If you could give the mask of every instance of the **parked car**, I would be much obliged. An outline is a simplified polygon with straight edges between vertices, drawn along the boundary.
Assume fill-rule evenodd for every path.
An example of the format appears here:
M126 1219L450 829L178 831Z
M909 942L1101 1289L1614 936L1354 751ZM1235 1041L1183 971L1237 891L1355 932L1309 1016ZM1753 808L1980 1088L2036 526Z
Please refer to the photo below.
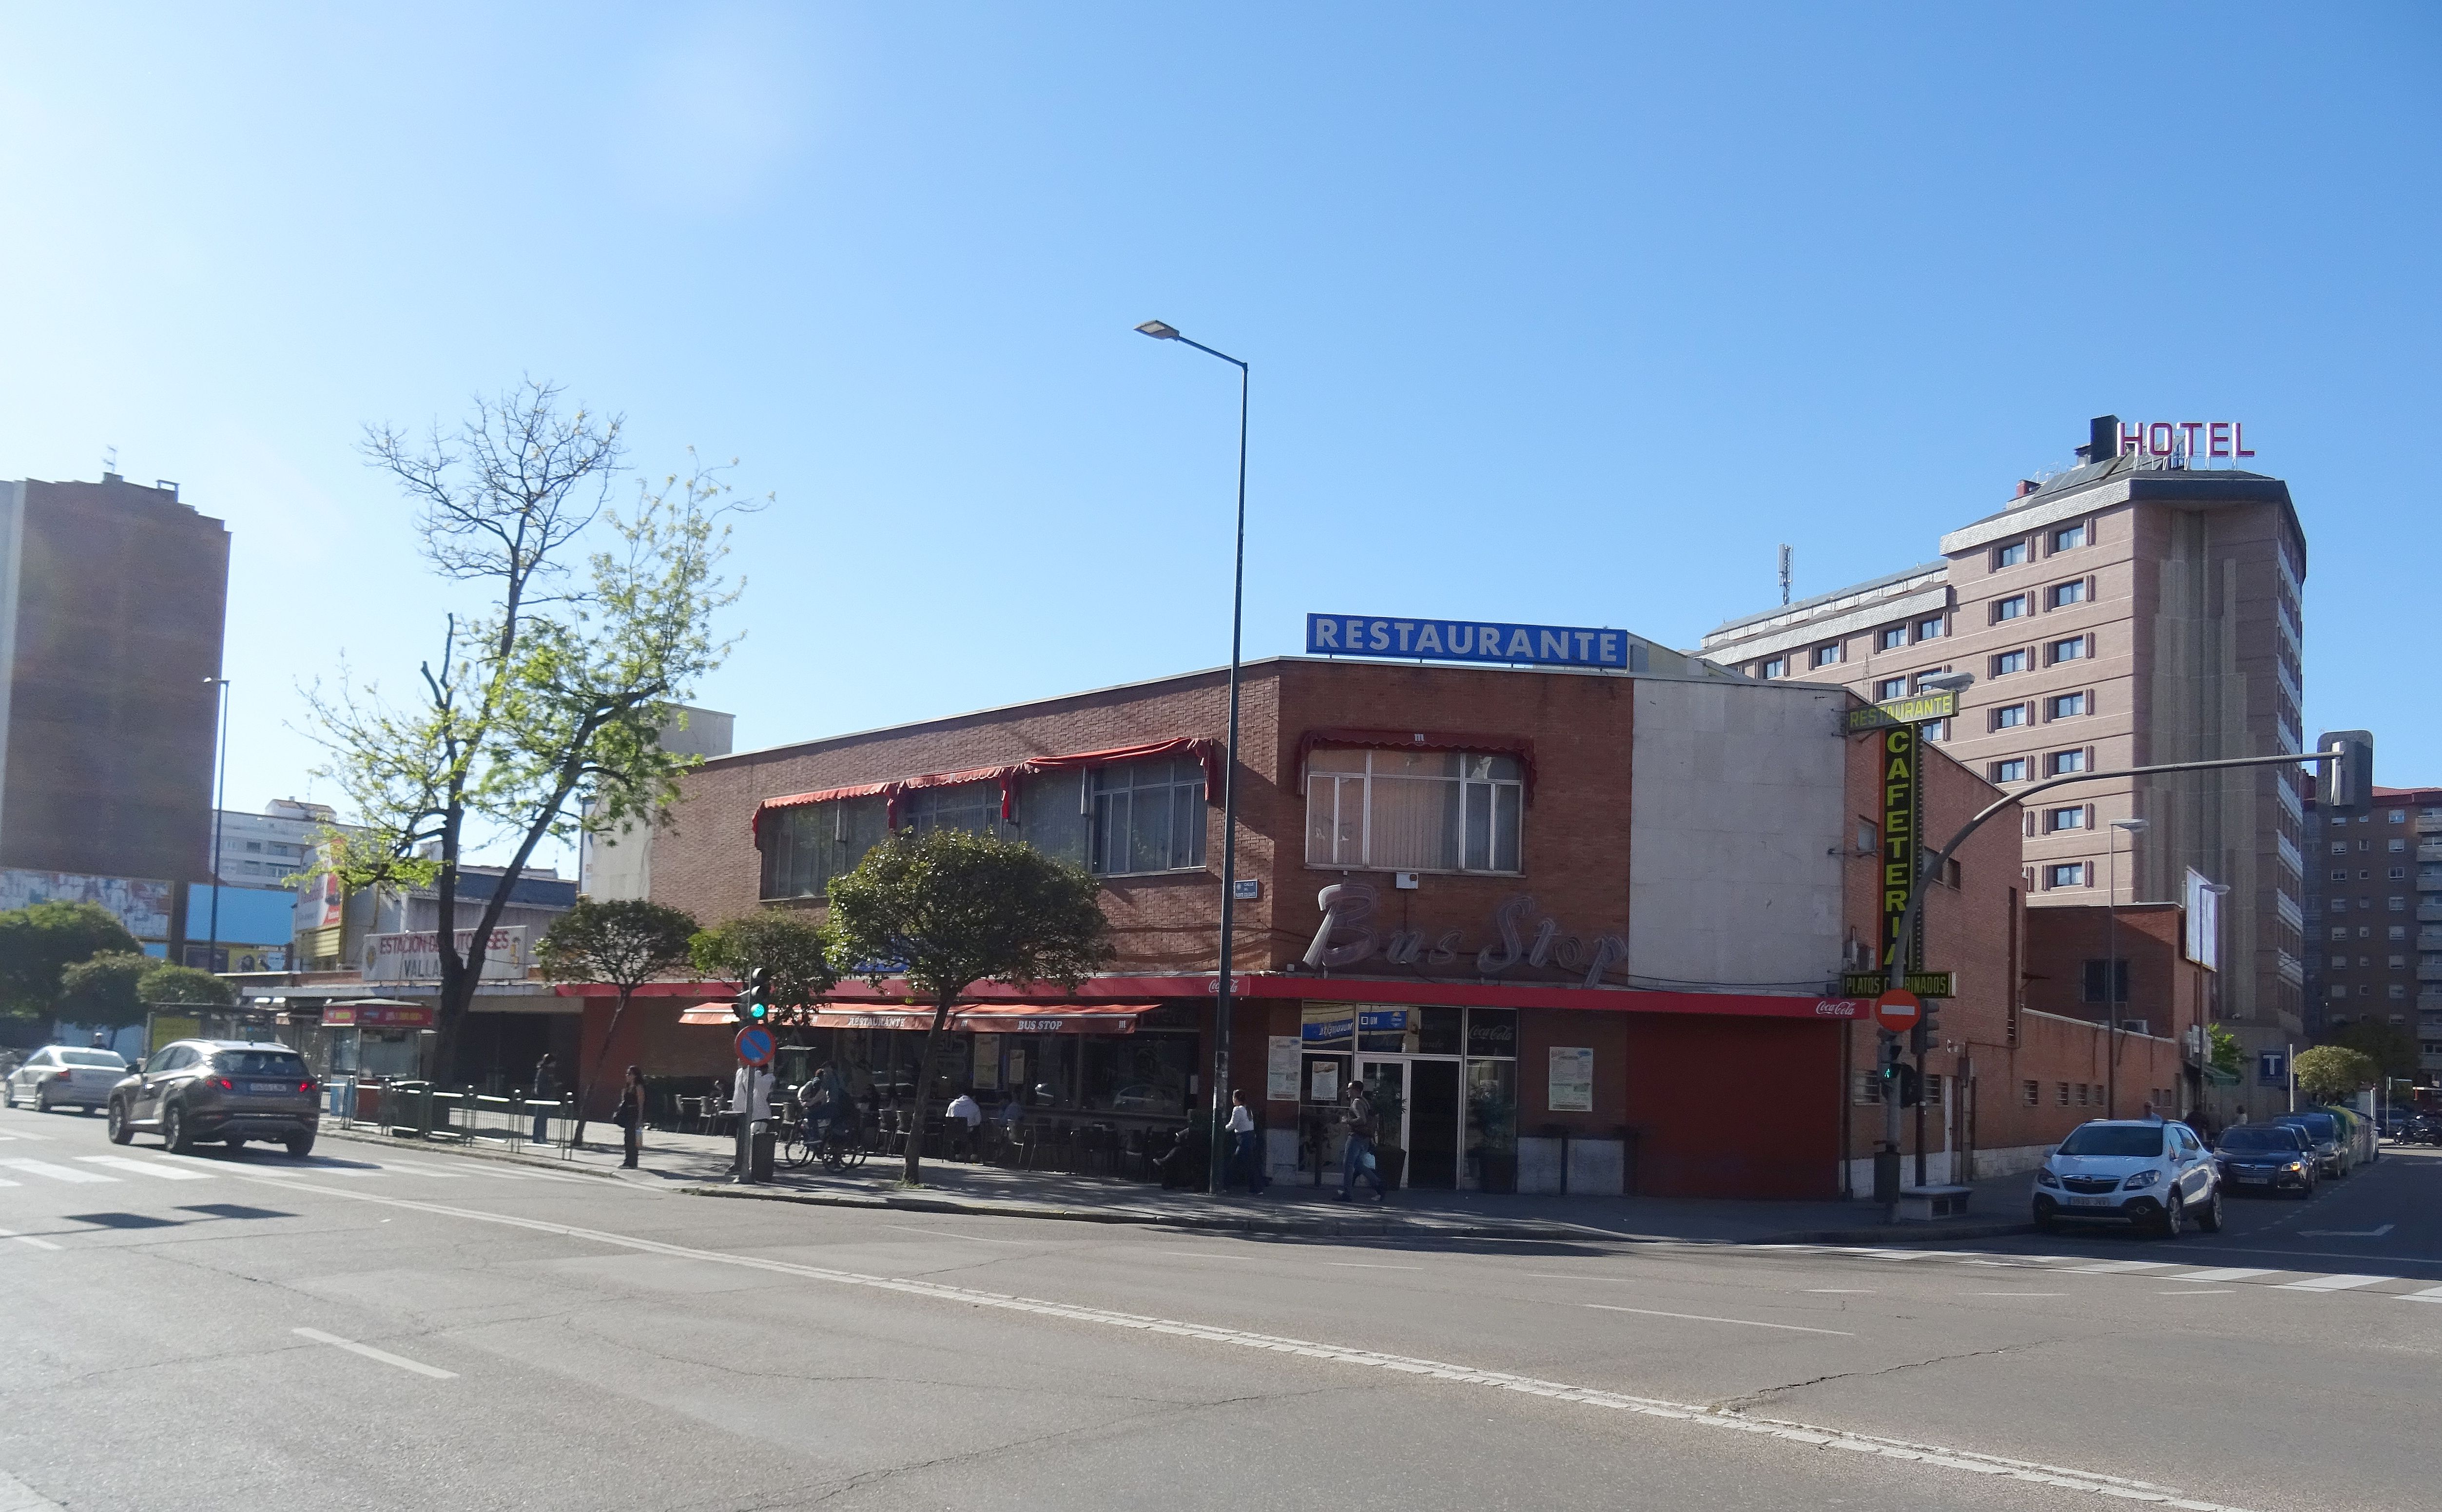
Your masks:
M2207 1233L2220 1230L2223 1215L2220 1174L2194 1132L2179 1121L2094 1120L2080 1126L2048 1157L2036 1175L2032 1215L2038 1230L2049 1231L2064 1221L2121 1223L2152 1230L2166 1237L2178 1238L2192 1218Z
M46 1113L64 1105L88 1110L106 1106L112 1087L127 1073L127 1062L111 1050L53 1045L33 1052L0 1084L0 1098L9 1109L29 1102L38 1111Z
M234 1149L252 1139L282 1142L295 1157L310 1154L319 1126L319 1088L307 1065L294 1049L281 1044L235 1041L182 1040L162 1047L111 1091L108 1103L109 1134L114 1143L128 1144L138 1131L157 1132L168 1150L185 1153L197 1142L218 1140Z
M2293 1191L2301 1199L2312 1196L2321 1166L2306 1129L2292 1123L2240 1124L2223 1131L2216 1144L2216 1166L2228 1191L2243 1194L2251 1192L2272 1194Z
M2301 1110L2278 1115L2269 1121L2298 1127L2305 1133L2324 1175L2339 1177L2347 1175L2353 1165L2347 1132L2337 1115L2322 1110Z

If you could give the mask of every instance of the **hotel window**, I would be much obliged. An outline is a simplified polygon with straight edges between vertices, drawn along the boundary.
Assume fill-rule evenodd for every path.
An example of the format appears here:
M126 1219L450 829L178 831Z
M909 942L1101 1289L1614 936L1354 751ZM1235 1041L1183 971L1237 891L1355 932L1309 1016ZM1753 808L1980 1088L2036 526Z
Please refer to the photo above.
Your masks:
M2393 970L2404 970L2406 966L2406 958L2404 955L2395 954L2387 957L2388 967Z
M2086 805L2049 810L2044 816L2044 829L2046 832L2087 829L2090 825L2089 811Z
M2345 840L2337 840L2330 843L2330 850L2332 854L2339 855L2347 853L2347 844Z
M2396 866L2388 868L2386 880L2405 880L2407 873L2405 866Z
M2048 865L2044 869L2045 886L2049 888L2076 887L2087 885L2087 865L2084 863L2062 863Z
M2020 703L1996 706L1990 713L1990 728L1994 730L2020 727L2028 723L2028 706Z
M1904 696L1906 691L1906 680L1903 678L1894 678L1878 681L1875 684L1875 697L1877 701L1886 701L1898 699Z
M1991 676L1996 677L2027 671L2029 666L2029 654L2024 648L1995 654L1991 659Z
M2386 994L2389 999L2396 1000L2404 1000L2406 996L2404 984L2389 984L2386 989Z
M2052 536L2052 549L2056 552L2081 548L2087 544L2087 531L2084 522L2055 530Z
M1904 647L1907 643L1907 632L1905 625L1886 628L1878 632L1877 641L1878 648L1886 651Z
M1774 658L1764 662L1762 665L1762 676L1767 679L1777 679L1786 676L1786 661L1782 658Z
M2051 642L2048 649L2049 662L2055 664L2087 658L2091 655L2090 636L2077 636Z
M1949 719L1938 719L1921 721L1919 727L1923 739L1931 742L1941 742L1950 738Z
M2329 938L2336 940L2346 940L2349 937L2348 927L2344 925L2331 926Z
M2024 539L2001 545L1996 548L1993 554L1993 566L1996 571L2024 564L2028 558L2028 547Z
M2347 898L2331 898L2328 902L2329 912L2336 914L2345 914L2348 910L2349 903Z
M1940 638L1944 634L1944 621L1941 616L1922 620L1917 623L1916 634L1919 641Z
M2330 874L2329 880L2336 883L2346 882L2350 875L2346 868L2334 869Z
M2406 901L2403 896L2392 896L2387 901L2387 908L2393 912L2405 912Z
M1992 618L1995 623L2002 622L2023 617L2031 612L2031 602L2026 594L2016 594L1997 600L1992 605Z
M2049 591L2050 607L2056 609L2087 601L2088 594L2087 581L2081 578L2055 585Z
M2088 771L2087 752L2081 748L2050 753L2046 758L2047 775L2062 775Z
M1200 759L1178 758L1129 763L1090 770L1088 776L1093 823L1090 869L1100 875L1126 875L1201 868L1205 860L1205 772Z
M1991 780L1997 784L2022 782L2027 780L2027 761L2023 758L2013 758L1993 762L1991 769Z
M2088 695L2082 691L2053 696L2048 701L2048 718L2054 720L2082 716L2088 712Z
M1812 665L1816 667L1823 667L1838 664L1842 659L1842 647L1837 644L1813 647Z
M1384 749L1315 751L1309 759L1307 779L1306 862L1310 866L1516 873L1522 870L1522 769L1515 756Z
M2405 811L2400 810L2388 811L2387 821L2396 825L2405 823Z
M2399 838L2393 838L2388 841L2387 847L2388 851L2395 853L2403 852L2406 848L2404 840Z

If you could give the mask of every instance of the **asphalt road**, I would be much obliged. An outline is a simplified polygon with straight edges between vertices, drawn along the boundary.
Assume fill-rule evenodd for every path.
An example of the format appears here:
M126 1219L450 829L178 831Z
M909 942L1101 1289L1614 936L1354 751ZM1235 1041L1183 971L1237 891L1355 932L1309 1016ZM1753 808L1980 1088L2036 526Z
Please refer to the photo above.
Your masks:
M2234 1202L2226 1232L2168 1244L2111 1234L1886 1251L1664 1245L1258 1240L1017 1219L932 1216L721 1199L453 1155L331 1141L304 1162L259 1150L188 1157L106 1143L99 1118L0 1112L0 1289L9 1301L0 1382L0 1509L351 1508L1239 1507L2067 1508L2126 1498L2260 1511L2441 1506L2442 1156L2401 1151L2306 1202Z

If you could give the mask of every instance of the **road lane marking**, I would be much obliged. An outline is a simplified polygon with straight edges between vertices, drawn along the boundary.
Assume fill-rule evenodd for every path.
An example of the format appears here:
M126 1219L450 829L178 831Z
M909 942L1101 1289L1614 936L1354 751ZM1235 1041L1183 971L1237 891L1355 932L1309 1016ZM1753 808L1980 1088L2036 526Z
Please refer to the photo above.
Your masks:
M10 1230L0 1230L0 1238L8 1238L35 1248L48 1250L60 1250L63 1247L50 1241L30 1235L18 1234Z
M1696 1321L1761 1328L1853 1338L1858 1336L1850 1332L1782 1324L1705 1315L1694 1315L1597 1303L1584 1303L1579 1305L1595 1309L1690 1321Z
M2355 1274L2335 1274L2283 1284L2278 1289L2291 1289L2322 1293L2356 1288L2394 1278L2384 1276Z
M2182 1296L2235 1295L2235 1288L2200 1288L2158 1292L2157 1295L2177 1297Z
M1327 1266L1348 1268L1369 1268L1408 1271L1420 1271L1426 1268L1421 1266L1367 1263L1340 1262L1323 1262Z
M2156 1279L2182 1282L2220 1282L2249 1280L2280 1272L2269 1268L2219 1267L2203 1269Z
M1979 1297L1997 1298L2060 1298L2068 1295L2060 1293L2039 1293L2017 1291L2009 1292L1972 1292L1964 1295Z
M5 1472L0 1470L0 1512L64 1512L59 1504L43 1497L28 1485Z
M118 1181L118 1177L79 1170L36 1159L19 1158L0 1158L0 1166L59 1181L76 1183L106 1183Z
M1019 1241L964 1234L931 1229L893 1224L880 1226L892 1230L933 1237L944 1237L963 1241L1020 1247L1033 1247L1042 1241Z
M0 1140L22 1140L47 1141L53 1137L45 1134L40 1134L27 1131L0 1132Z
M2052 1273L2101 1274L2116 1274L2167 1268L2171 1263L2123 1260L2070 1266L2056 1270Z
M1807 1288L1808 1294L1851 1294L1869 1295L1874 1293L1871 1288Z
M19 1187L21 1183L4 1178L0 1178L0 1187Z
M2442 1286L2433 1286L2415 1292L2402 1295L2400 1299L2424 1302L2442 1303Z
M2298 1230L2298 1237L2307 1237L2380 1238L2392 1232L2396 1225L2387 1223L2378 1228L2365 1230Z
M441 1179L465 1179L465 1173L402 1162L380 1162L380 1169L386 1172L404 1172L427 1175Z
M1778 1419L1754 1417L1714 1406L1642 1397L1485 1369L1188 1321L984 1291L939 1282L836 1270L764 1256L711 1250L529 1217L309 1184L249 1172L241 1178L305 1193L579 1240L625 1249L991 1309L1276 1353L1503 1391L1767 1437L1810 1448L1828 1448L1902 1462L2127 1499L2166 1502L2187 1512L2248 1512L2244 1508L2183 1498L2177 1488L2115 1475Z
M294 1334L311 1340L334 1346L359 1356L436 1379L457 1379L456 1374L312 1328L299 1327L292 1330Z
M182 1181L210 1178L208 1175L160 1163L118 1156L103 1155L77 1157L79 1160L163 1179Z

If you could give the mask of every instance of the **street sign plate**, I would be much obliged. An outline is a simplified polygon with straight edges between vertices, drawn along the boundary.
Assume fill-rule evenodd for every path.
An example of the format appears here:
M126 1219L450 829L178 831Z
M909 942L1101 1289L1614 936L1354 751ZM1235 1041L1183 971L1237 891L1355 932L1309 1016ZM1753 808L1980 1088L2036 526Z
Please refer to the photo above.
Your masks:
M734 1041L738 1058L750 1065L760 1066L772 1060L775 1046L771 1031L760 1027L750 1027L740 1030Z
M1921 1015L1922 1006L1916 996L1904 991L1886 991L1877 999L1874 1011L1876 1020L1880 1027L1893 1032L1902 1032L1914 1027Z
M1879 702L1869 707L1849 710L1847 718L1848 728L1853 732L1953 718L1957 711L1957 694L1953 691L1934 691Z
M1906 992L1920 998L1950 998L1956 996L1954 973L1949 971L1916 971L1904 973L1903 984ZM1887 986L1887 975L1882 972L1844 973L1841 991L1847 996L1876 996Z

